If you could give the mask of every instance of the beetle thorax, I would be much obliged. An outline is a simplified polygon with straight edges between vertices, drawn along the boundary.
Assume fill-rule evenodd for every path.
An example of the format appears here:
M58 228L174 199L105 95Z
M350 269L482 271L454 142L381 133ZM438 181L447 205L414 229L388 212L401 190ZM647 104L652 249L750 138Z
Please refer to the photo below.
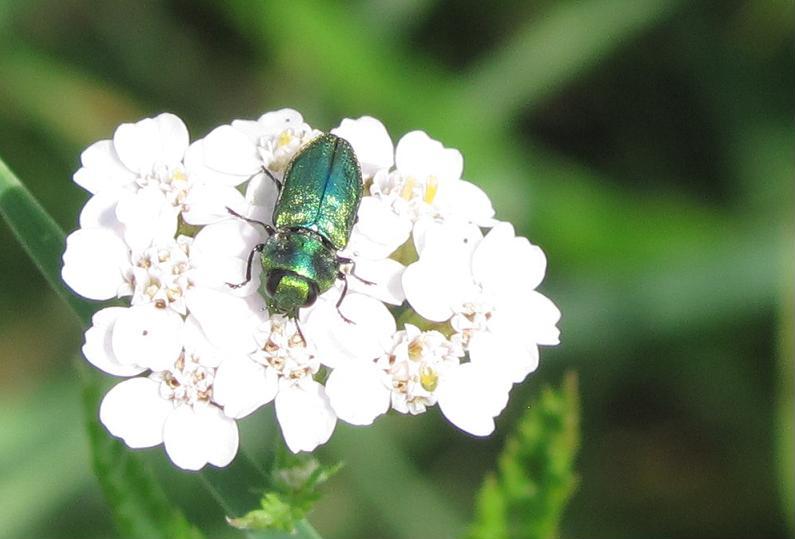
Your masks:
M333 286L339 271L339 265L335 251L325 243L319 235L309 230L280 230L265 242L261 257L263 268L260 291L265 298L270 312L296 316L298 309L312 305L318 296Z

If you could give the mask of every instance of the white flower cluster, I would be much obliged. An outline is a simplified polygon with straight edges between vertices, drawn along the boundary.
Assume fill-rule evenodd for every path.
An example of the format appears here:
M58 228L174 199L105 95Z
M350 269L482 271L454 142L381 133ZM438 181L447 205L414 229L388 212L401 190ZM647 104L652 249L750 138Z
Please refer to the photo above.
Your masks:
M75 182L93 195L80 214L80 228L68 236L62 278L76 293L94 300L123 299L124 306L106 307L95 314L82 351L88 361L109 374L126 378L107 392L99 412L103 425L133 449L163 444L171 460L180 468L196 470L208 463L223 467L234 458L239 444L236 421L272 401L285 441L292 451L310 451L330 438L338 419L357 425L368 425L391 408L403 414L420 414L437 403L445 417L462 430L480 436L490 434L514 384L522 381L538 365L538 345L557 345L559 310L535 289L543 279L546 261L542 250L515 234L511 224L497 221L489 199L478 187L462 179L463 157L419 130L405 134L394 147L385 127L375 118L345 119L332 133L350 141L360 162L365 190L350 242L341 254L356 263L345 296L341 281L293 319L268 312L258 289L261 266L255 261L252 281L238 289L228 285L244 281L249 252L266 238L266 231L251 221L271 222L279 183L291 158L320 132L307 125L297 111L286 109L265 114L257 121L236 120L191 143L184 122L170 113L118 127L112 139L97 142L84 151Z

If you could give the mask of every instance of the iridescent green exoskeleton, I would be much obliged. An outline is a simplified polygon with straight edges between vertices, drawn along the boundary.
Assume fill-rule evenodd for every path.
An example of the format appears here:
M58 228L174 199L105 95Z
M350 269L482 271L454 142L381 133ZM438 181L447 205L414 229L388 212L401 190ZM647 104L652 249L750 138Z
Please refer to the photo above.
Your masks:
M257 252L261 253L262 269L260 291L265 297L269 312L283 314L295 318L299 309L313 304L318 296L331 288L339 278L345 282L338 304L338 308L347 290L347 275L341 271L341 265L353 263L350 259L340 257L337 253L347 245L355 222L362 195L363 184L360 168L352 147L347 141L332 134L325 134L314 139L301 149L286 168L282 183L265 171L280 189L273 215L274 227L262 223L269 235L268 239L254 248L249 256L245 282L229 286L238 287L250 282L253 256Z

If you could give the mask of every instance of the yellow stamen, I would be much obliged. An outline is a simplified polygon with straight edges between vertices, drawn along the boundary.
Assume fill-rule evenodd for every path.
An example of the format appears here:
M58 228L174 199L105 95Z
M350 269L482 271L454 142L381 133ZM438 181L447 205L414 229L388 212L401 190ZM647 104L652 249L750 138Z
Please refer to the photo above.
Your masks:
M283 131L278 135L276 146L279 148L286 146L291 143L292 139L292 134L288 131Z
M408 348L408 355L411 360L417 361L421 359L423 351L422 343L418 340L414 340L409 343Z
M181 289L174 287L168 289L166 294L169 301L172 302L176 301L178 299L182 296L182 292Z
M413 176L406 179L404 184L401 190L400 196L405 200L410 200L412 196L414 187L416 184L416 180Z
M425 191L423 199L426 204L431 204L435 198L438 190L438 180L435 176L431 176L428 180Z
M427 366L423 366L420 371L420 382L422 387L427 391L431 392L435 390L438 384L438 374L431 368Z

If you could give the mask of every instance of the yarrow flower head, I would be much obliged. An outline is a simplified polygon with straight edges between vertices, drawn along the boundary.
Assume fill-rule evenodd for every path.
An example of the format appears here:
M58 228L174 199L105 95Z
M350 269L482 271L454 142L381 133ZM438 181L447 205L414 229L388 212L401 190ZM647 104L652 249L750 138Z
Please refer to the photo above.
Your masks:
M311 451L331 437L338 420L366 426L388 411L415 416L437 408L455 426L478 437L490 434L513 386L538 367L538 346L558 344L559 309L537 290L547 269L544 253L497 219L487 194L463 178L463 156L421 131L409 132L394 145L384 125L372 117L344 120L326 136L306 123L297 111L285 109L264 114L257 120L234 120L191 143L184 122L170 113L120 126L111 139L94 143L83 154L74 180L92 195L80 215L80 228L68 236L62 278L76 293L93 300L118 300L122 304L99 309L85 335L84 355L96 368L123 379L106 394L98 415L109 431L134 449L162 445L175 465L190 470L229 464L238 450L237 420L272 403L285 441L292 452Z

